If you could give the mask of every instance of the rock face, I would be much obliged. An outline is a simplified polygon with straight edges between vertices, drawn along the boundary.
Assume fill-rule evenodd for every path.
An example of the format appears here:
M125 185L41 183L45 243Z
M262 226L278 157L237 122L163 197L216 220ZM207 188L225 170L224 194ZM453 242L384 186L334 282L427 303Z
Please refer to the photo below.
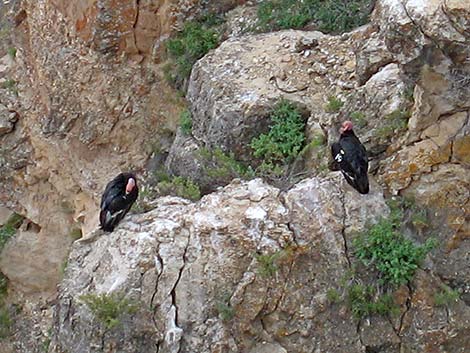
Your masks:
M196 0L153 0L141 2L137 1L115 0L80 0L72 2L65 0L50 0L64 16L73 35L81 39L92 48L104 54L125 53L131 55L138 55L156 58L162 51L161 43L173 32L174 28L182 26L183 21L189 18L194 18L202 13L227 11L237 5L244 2L243 0L229 0L219 1L215 4L206 1Z
M169 149L184 102L164 83L159 65L162 40L185 21L207 11L222 12L246 1L151 0L147 1L96 0L26 0L9 2L15 28L0 46L0 205L26 216L25 226L6 246L0 257L0 270L10 279L9 291L14 296L50 298L54 292L76 228L86 233L96 227L99 196L105 184L121 170L142 170L150 155L170 150L166 165L171 172L197 179L205 169L198 159L202 148L219 148L248 163L252 159L248 145L253 136L267 130L269 110L278 99L285 98L299 104L307 121L306 130L309 142L319 135L330 143L336 139L339 121L352 118L358 135L370 153L371 179L379 181L371 195L362 197L350 189L339 175L307 179L284 193L258 180L235 183L193 205L176 198L160 199L154 211L134 216L115 232L90 243L73 246L65 279L60 286L51 352L137 351L184 352L434 352L462 352L468 344L470 294L468 260L470 249L470 159L470 32L470 2L459 0L378 0L369 25L337 37L309 31L290 31L242 36L241 14L255 11L244 8L229 19L229 39L194 65L187 95L194 126L190 137L179 133ZM365 222L387 213L381 189L390 194L412 196L420 206L428 208L440 245L410 285L400 289L395 299L401 306L400 317L389 321L376 316L358 323L344 304L331 305L326 298L329 289L338 289L338 281L350 271L350 235L364 227ZM138 315L122 317L123 325L107 331L79 299L86 293L122 293L139 305ZM13 334L17 341L8 352L39 352L36 337L48 332L47 314L38 306L25 307L33 319L19 322L23 328ZM434 307L433 292L444 283L459 291L462 299L449 307ZM333 97L344 103L338 108L327 107ZM319 162L306 165L316 175ZM0 15L1 36L5 27Z
M445 312L428 307L417 298L422 295L429 296L438 280L422 271L410 296L412 303L396 325L381 317L374 317L373 327L355 320L344 304L331 305L327 299L328 290L339 287L338 281L350 271L350 251L348 247L352 234L363 229L365 224L387 214L388 210L379 188L373 183L371 194L364 196L357 193L344 182L338 172L325 178L306 179L285 194L257 179L244 183L234 182L219 192L208 195L196 204L170 197L160 199L155 210L141 215L135 215L112 233L98 238L94 243L74 245L64 279L60 286L54 329L53 351L74 353L111 351L128 352L157 350L161 352L301 352L318 350L332 352L361 352L387 345L395 348L389 352L398 352L401 343L403 349L413 351L434 344L433 330L436 323L431 319L417 320L416 314L432 318ZM88 293L122 293L139 305L137 314L122 317L122 326L106 331L79 298ZM448 319L438 323L454 334L441 336L438 343L447 346L460 346L464 332L470 325L470 310L463 303L446 313ZM270 271L261 259L277 254ZM416 338L416 330L427 333ZM430 289L422 289L423 280ZM425 306L428 314L421 314Z

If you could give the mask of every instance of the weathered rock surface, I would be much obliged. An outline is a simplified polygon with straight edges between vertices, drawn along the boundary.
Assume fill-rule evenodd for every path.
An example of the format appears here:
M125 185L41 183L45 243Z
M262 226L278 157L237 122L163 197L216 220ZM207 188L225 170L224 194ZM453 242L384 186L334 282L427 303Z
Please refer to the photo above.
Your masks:
M285 194L257 179L244 183L234 182L219 192L208 195L195 205L172 197L159 199L157 208L145 214L133 216L113 233L102 236L92 243L74 245L64 279L60 286L54 329L53 352L92 352L111 351L128 352L156 350L163 352L285 352L327 351L332 352L362 352L384 346L395 347L389 352L414 351L420 347L433 346L436 321L417 319L425 306L428 315L440 315L442 311L420 301L417 296L431 296L439 281L422 272L412 286L411 307L405 310L397 327L382 317L373 317L373 329L364 323L358 327L358 322L343 304L331 305L325 297L329 289L340 288L339 280L350 270L348 243L352 235L363 228L365 224L387 214L388 210L379 188L374 184L370 195L360 195L343 182L342 176L337 173L324 178L306 179ZM122 317L122 327L105 331L79 298L86 293L123 293L140 305L138 314ZM459 301L459 310L448 310L446 321L439 321L440 328L439 344L448 347L459 346L469 325L470 310ZM263 275L263 265L255 253L266 255L278 254L274 272ZM220 307L230 310L233 317L224 317ZM415 336L418 331L430 333L425 335ZM428 283L426 289L422 289L421 281Z

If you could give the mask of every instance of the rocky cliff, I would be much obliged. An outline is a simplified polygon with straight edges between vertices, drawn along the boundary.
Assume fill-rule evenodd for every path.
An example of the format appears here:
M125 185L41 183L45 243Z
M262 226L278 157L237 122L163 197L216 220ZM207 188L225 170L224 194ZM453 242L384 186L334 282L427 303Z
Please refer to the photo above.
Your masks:
M38 352L51 337L50 352L197 352L365 352L464 352L468 344L469 315L470 155L470 4L460 0L377 0L370 24L337 36L303 29L248 35L238 28L251 20L254 3L242 1L104 1L15 0L2 7L0 61L0 205L25 217L25 221L1 251L0 270L9 279L8 292L23 305L23 319L19 318L4 352ZM336 175L325 172L329 148L325 145L307 155L302 175L311 177L303 181L291 180L280 189L258 179L247 182L236 181L195 203L176 198L152 199L147 213L134 215L115 232L88 243L72 243L77 236L90 233L96 226L99 195L107 181L120 170L135 169L146 183L147 169L167 156L165 166L168 171L198 181L207 192L231 180L208 180L201 151L219 148L245 163L256 163L248 146L252 138L269 126L269 110L281 97L299 105L306 122L307 140L335 141L339 122L349 117L370 154L373 191L370 196L359 196ZM393 294L401 312L391 320L375 315L358 321L344 304L332 303L326 296L353 267L351 238L388 211L382 195L411 196L427 215L426 232L414 228L413 239L423 243L431 230L440 243L410 284ZM185 101L164 81L162 70L163 42L186 21L210 10L221 13L230 10L223 42L193 66ZM82 300L84 294L123 294L137 306L137 313L125 315L111 331L99 323ZM451 306L433 306L434 293L445 284L461 297ZM179 113L187 104L193 120L190 134L177 133ZM333 99L341 102L335 110L327 107ZM69 258L63 281L60 269Z

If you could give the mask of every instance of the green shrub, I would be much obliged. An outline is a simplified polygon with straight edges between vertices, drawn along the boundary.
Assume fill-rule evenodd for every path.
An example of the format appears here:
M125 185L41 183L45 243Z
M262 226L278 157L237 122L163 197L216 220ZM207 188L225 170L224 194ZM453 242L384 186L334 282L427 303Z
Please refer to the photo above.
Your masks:
M80 296L80 300L88 307L99 322L104 325L106 329L111 329L121 324L120 318L127 314L134 314L137 310L137 305L124 297L124 295L114 293L112 294L89 294Z
M334 113L339 112L339 111L345 103L341 101L341 100L333 96L329 96L331 97L328 97L328 102L325 106L325 111L330 113Z
M281 100L274 108L270 114L271 124L269 132L251 140L250 147L252 148L254 157L261 158L265 165L273 167L277 165L284 165L293 161L302 149L305 141L305 123L299 110L291 103L285 100Z
M179 176L175 176L171 177L167 175L160 175L160 180L156 186L158 190L158 194L162 196L169 195L173 195L188 199L193 201L197 201L201 198L201 194L199 186L190 179Z
M219 148L212 150L203 147L200 151L200 156L204 159L206 166L204 166L207 177L219 179L235 178L250 179L255 177L255 173L250 166L247 167L242 163L236 160L234 153L225 153Z
M399 307L395 304L392 296L388 294L381 295L377 295L375 287L369 286L365 286L358 284L354 284L349 287L347 293L347 303L354 316L359 319L375 314L382 315L397 314L399 311Z
M437 293L434 294L434 302L436 306L448 306L456 302L460 299L460 294L458 290L454 290L446 286L442 286L441 291Z
M171 61L164 69L167 80L178 88L182 87L187 79L190 75L193 66L195 62L206 54L210 50L216 47L219 42L219 35L217 31L212 28L216 23L212 21L199 20L195 21L186 22L182 30L173 38L166 41L166 46L169 57Z
M180 126L183 133L183 134L188 135L190 135L192 130L192 123L191 114L188 110L184 110L180 115Z
M325 1L320 1L315 13L315 19L319 30L328 33L340 33L349 31L368 22L371 3L371 0L323 0Z
M20 215L15 213L13 213L2 227L0 227L0 251L1 251L3 247L10 238L14 236L17 230L20 226L22 223L24 218Z
M408 283L412 278L416 270L426 255L435 245L435 241L429 238L423 246L416 245L410 240L405 238L397 229L397 218L381 219L378 223L372 226L365 232L353 239L353 243L356 257L362 261L365 265L372 265L380 272L382 283L389 283L393 285L399 285Z
M322 31L338 33L348 31L367 22L372 0L266 0L259 3L257 14L258 18L256 28L262 31L271 31L281 29L301 28L311 22L316 23L316 28Z

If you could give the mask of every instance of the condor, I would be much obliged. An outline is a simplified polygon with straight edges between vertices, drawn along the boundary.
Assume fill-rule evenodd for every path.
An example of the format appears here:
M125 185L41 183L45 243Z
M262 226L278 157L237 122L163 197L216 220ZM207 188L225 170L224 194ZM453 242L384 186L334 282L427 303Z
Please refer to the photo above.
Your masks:
M138 189L135 175L131 173L121 173L110 182L108 183L102 196L101 202L100 223L103 230L111 233L117 225L124 217L130 209L138 196Z

